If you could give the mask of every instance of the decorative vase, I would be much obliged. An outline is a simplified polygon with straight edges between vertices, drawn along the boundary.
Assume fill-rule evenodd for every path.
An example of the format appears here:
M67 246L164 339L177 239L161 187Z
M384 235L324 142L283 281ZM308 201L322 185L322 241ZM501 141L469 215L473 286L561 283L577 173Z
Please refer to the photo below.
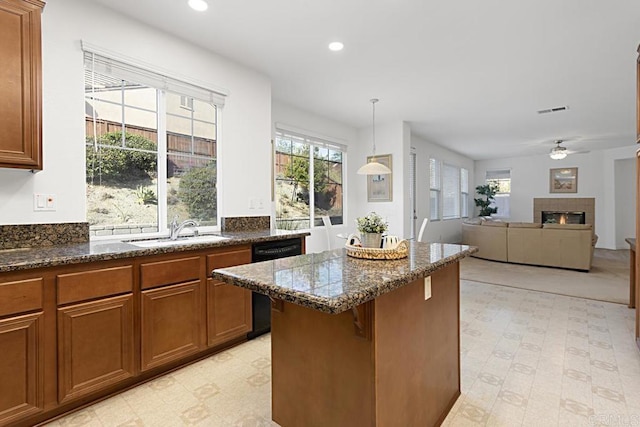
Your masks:
M382 233L361 233L361 242L363 247L368 248L381 248Z

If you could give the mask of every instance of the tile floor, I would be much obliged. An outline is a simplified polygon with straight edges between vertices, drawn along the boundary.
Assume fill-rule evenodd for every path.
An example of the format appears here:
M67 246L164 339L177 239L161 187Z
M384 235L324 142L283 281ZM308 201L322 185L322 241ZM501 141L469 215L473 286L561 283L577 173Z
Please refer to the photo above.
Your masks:
M622 305L467 281L463 281L461 289L461 318L462 394L445 421L446 426L640 426L640 354L633 341L634 311ZM270 419L270 339L267 335L192 365L48 424L52 427L69 426L277 426Z

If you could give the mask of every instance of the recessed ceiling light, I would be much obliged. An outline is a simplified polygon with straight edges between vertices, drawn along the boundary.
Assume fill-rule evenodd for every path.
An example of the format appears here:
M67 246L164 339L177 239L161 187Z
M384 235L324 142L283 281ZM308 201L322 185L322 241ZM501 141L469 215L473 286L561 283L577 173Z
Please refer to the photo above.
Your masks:
M205 0L188 0L188 3L191 8L197 11L204 11L208 9L208 5Z
M328 45L328 46L331 51L339 51L343 49L344 47L343 43L339 42L333 42Z

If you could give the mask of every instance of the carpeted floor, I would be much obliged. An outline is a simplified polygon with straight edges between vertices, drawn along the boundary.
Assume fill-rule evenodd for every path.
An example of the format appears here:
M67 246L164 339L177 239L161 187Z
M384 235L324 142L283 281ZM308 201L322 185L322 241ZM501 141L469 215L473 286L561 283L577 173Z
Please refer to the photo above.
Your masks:
M471 257L465 258L461 263L461 278L467 280L570 296L624 304L629 304L629 250L618 250L596 249L591 269L588 273L562 269L521 265L483 260Z

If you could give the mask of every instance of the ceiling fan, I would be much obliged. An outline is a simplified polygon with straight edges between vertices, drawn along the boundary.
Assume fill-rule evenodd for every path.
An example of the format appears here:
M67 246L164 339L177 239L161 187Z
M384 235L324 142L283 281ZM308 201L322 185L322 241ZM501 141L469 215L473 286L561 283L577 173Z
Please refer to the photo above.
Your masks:
M557 145L551 149L549 153L550 158L554 160L560 160L566 158L568 154L577 154L588 153L588 151L573 151L567 150L567 148L561 145L566 140L558 139L553 142Z

